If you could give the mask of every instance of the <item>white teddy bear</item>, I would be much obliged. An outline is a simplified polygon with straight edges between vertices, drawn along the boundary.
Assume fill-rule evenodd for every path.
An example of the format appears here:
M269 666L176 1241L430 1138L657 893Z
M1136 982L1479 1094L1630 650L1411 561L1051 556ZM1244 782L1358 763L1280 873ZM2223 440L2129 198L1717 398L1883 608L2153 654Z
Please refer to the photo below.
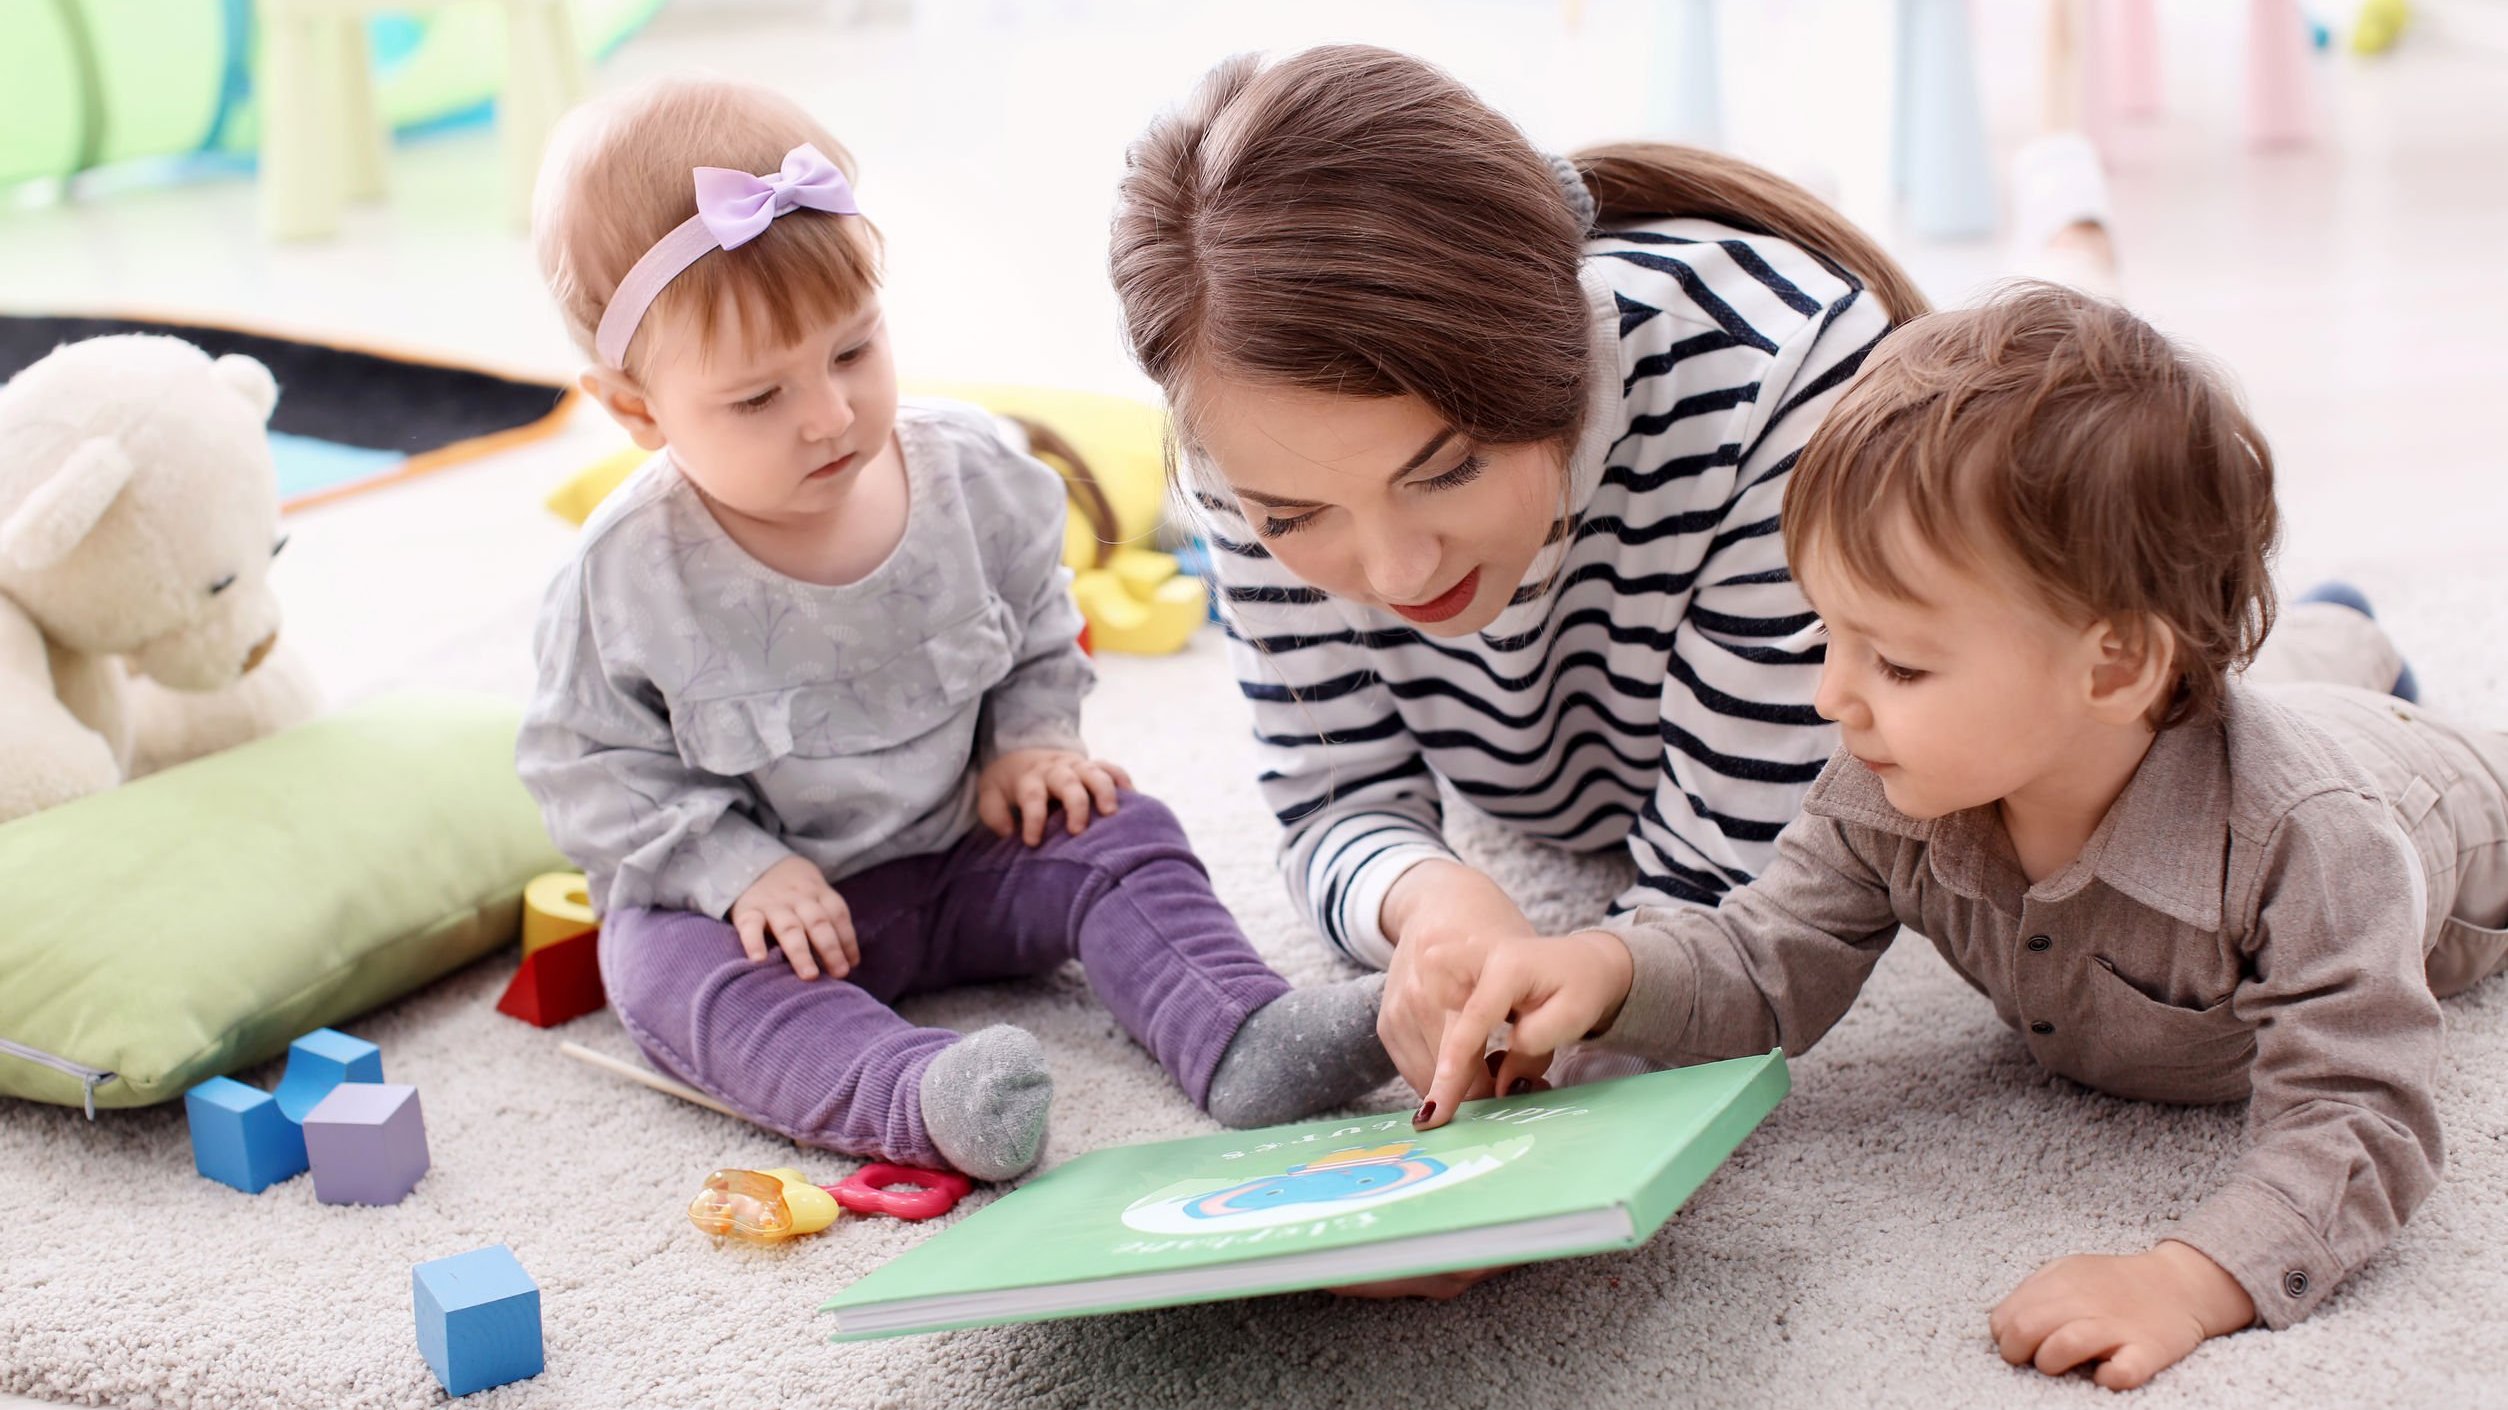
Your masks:
M281 545L275 472L265 429L278 389L262 364L241 354L215 358L176 337L118 334L63 346L0 386L0 823L113 786L131 777L301 722L314 714L318 696L309 674L290 652L274 652L281 612L267 577Z

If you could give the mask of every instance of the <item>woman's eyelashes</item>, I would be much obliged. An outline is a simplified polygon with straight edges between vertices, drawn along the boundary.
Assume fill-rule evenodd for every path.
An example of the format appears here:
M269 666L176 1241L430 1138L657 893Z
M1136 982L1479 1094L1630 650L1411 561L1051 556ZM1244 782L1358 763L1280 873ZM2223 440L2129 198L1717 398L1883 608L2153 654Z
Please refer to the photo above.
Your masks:
M1469 484L1481 476L1487 467L1484 457L1476 452L1467 456L1452 469L1430 479L1418 483L1421 488L1436 490L1454 489Z
M1474 453L1446 472L1426 480L1415 482L1417 488L1432 490L1450 490L1470 484L1485 472L1487 465L1484 456ZM1263 515L1255 519L1257 534L1266 539L1282 537L1308 525L1321 513L1321 509L1294 516Z

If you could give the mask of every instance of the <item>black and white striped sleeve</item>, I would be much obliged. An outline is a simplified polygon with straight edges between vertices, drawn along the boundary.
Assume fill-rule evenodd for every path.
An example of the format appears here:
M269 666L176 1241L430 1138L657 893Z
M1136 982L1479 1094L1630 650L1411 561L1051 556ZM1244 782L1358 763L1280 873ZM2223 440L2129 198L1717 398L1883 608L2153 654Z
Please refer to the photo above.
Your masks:
M1284 830L1278 860L1292 900L1340 954L1358 963L1383 969L1393 954L1378 917L1385 894L1401 873L1420 860L1453 856L1442 836L1442 812L1435 778L1372 663L1369 646L1323 592L1299 582L1259 545L1250 524L1229 505L1205 497L1200 518L1210 542L1236 677L1251 707L1261 763L1260 787Z
M1741 453L1728 501L1698 571L1696 590L1674 632L1660 715L1664 770L1628 837L1640 878L1615 902L1614 911L1670 903L1716 904L1730 889L1748 883L1774 856L1774 842L1836 746L1834 730L1812 709L1822 657L1814 615L1787 565L1778 519L1787 477L1808 437L1890 323L1870 292L1847 285L1790 246L1752 242L1769 261L1757 267L1761 288L1742 287L1811 314L1775 348L1750 408L1732 433ZM1805 288L1835 291L1829 303L1802 310Z

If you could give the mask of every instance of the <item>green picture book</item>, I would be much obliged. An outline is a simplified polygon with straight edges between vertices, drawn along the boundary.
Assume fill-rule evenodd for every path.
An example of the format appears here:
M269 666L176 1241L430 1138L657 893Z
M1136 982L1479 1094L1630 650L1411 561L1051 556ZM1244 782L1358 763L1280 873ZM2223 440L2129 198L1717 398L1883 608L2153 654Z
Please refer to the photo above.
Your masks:
M1229 1299L1632 1248L1648 1239L1785 1095L1790 1083L1782 1053L1464 1105L1452 1123L1429 1132L1414 1132L1408 1113L1307 1123L1096 1151L1048 1171L863 1278L822 1305L836 1316L838 1341Z

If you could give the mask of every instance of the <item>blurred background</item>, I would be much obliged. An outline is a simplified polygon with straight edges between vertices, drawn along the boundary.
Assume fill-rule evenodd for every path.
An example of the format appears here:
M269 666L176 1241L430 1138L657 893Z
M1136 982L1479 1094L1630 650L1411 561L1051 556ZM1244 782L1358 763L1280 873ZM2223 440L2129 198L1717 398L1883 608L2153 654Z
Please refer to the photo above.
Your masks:
M1958 302L2029 263L2014 243L2010 160L2052 125L2089 131L2105 160L2124 297L2235 369L2283 460L2290 581L2347 574L2379 596L2406 646L2452 653L2432 699L2497 706L2508 678L2497 646L2503 453L2494 412L2508 386L2502 256L2508 238L2508 0L2419 0L2414 4L2224 0L1754 0L1270 0L1262 5L1100 0L572 0L566 13L591 91L687 68L739 74L783 88L821 115L859 159L861 198L888 235L890 321L906 375L1154 395L1125 359L1103 266L1106 217L1127 142L1226 54L1355 39L1406 49L1445 65L1557 151L1595 140L1664 136L1722 147L1805 182L1884 238L1941 303ZM547 90L487 101L527 77L501 0L402 12L381 0L34 0L0 0L0 90L16 94L0 124L0 312L121 314L224 324L563 379L578 366L541 289L514 201L513 129L546 122ZM560 433L446 472L293 514L296 545L280 575L295 636L339 699L414 680L522 689L530 608L572 530L537 505L550 488L624 442L581 406ZM340 65L363 63L394 141L381 151L382 199L273 212L266 133L322 125L334 154L359 138L334 131ZM362 39L273 70L272 26L309 7L359 10Z

